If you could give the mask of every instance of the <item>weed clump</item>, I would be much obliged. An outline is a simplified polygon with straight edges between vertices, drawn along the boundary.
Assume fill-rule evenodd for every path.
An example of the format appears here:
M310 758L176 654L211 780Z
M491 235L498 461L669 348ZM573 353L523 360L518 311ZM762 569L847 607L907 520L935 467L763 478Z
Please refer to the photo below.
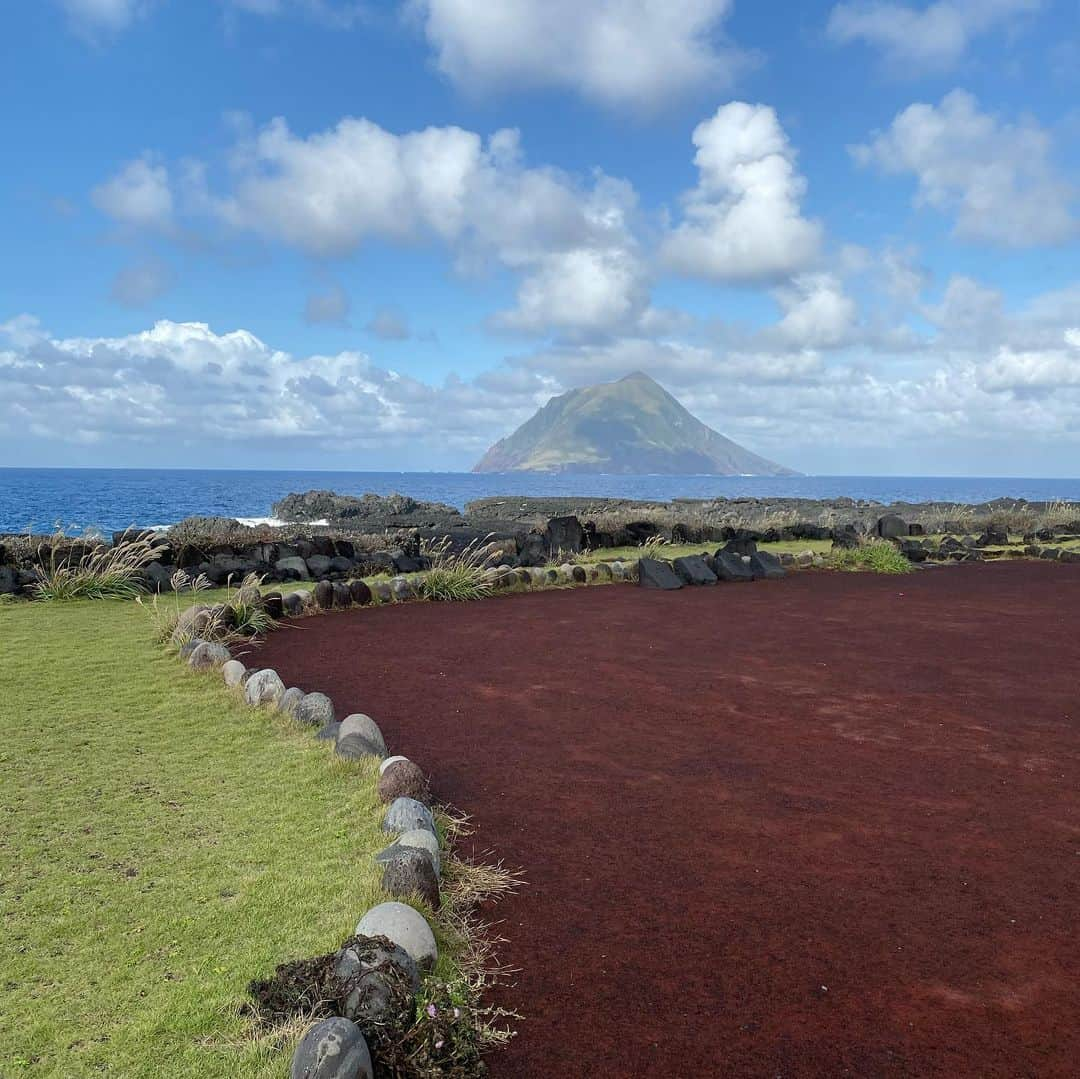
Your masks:
M418 583L421 597L435 601L463 601L481 599L494 592L498 571L488 564L492 554L488 540L471 542L460 554L451 551L451 541L448 537L438 541L423 544L423 552L430 560L431 567Z
M860 570L888 574L905 574L913 571L912 564L893 543L883 540L872 540L852 549L837 549L831 552L831 562L837 569L856 571Z

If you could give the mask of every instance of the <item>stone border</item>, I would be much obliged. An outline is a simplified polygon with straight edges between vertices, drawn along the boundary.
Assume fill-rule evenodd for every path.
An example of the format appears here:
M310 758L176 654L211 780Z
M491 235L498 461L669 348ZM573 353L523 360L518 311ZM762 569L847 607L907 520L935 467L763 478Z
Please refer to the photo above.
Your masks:
M379 758L377 796L386 809L382 829L392 841L373 857L382 867L382 889L389 898L362 913L353 935L386 938L390 946L377 945L377 963L347 947L339 952L336 968L353 983L362 983L366 990L346 998L358 1008L349 1015L328 1018L310 1027L296 1045L290 1073L295 1078L324 1075L320 1062L336 1059L333 1075L342 1079L373 1079L374 1071L368 1043L355 1020L371 1018L372 999L384 1006L392 994L367 991L381 978L387 961L405 971L415 999L422 986L422 975L434 968L439 953L431 925L419 911L400 900L419 894L433 911L440 908L441 855L428 779L418 765L402 755L391 755L375 719L357 712L339 721L332 700L323 692L287 688L274 668L248 669L223 643L194 637L181 644L178 655L195 671L219 670L226 686L242 693L244 702L252 708L269 707L317 730L316 739L334 741L336 754L345 759ZM388 582L319 582L314 589L265 593L262 599L273 618L311 615L350 606L402 602L420 597L415 578L397 577ZM634 581L638 565L616 562L525 569L497 566L495 588L571 586L593 582ZM208 616L202 621L198 610L185 619L192 629L211 622L211 607L202 607Z

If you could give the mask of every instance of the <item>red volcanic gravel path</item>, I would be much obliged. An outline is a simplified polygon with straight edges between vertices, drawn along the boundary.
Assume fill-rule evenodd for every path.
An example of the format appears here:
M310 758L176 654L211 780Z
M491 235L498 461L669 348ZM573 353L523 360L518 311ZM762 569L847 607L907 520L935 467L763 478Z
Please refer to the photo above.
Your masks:
M907 578L806 573L781 581L661 593L622 585L504 597L477 604L416 604L331 614L274 635L257 659L294 684L331 693L339 712L366 711L379 721L390 746L431 770L435 794L474 816L477 846L524 870L528 886L493 909L508 939L499 957L522 972L503 998L526 1016L512 1045L489 1060L493 1077L1010 1077L1078 1076L1080 1066L1080 566L1022 562L933 569Z

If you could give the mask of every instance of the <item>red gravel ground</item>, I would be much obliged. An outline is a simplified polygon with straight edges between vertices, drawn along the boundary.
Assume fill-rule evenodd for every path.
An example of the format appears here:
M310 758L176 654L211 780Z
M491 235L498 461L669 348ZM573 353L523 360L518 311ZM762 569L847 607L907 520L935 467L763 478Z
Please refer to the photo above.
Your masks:
M907 577L807 573L782 581L660 593L623 585L503 597L479 604L416 604L334 614L274 635L259 658L291 683L329 692L341 713L364 711L378 718L390 746L431 770L436 795L475 816L476 844L524 870L528 885L494 909L509 940L499 955L522 972L504 998L526 1015L513 1044L490 1060L493 1077L906 1076L1043 1077L1080 1075L1080 566L1021 562L935 569Z

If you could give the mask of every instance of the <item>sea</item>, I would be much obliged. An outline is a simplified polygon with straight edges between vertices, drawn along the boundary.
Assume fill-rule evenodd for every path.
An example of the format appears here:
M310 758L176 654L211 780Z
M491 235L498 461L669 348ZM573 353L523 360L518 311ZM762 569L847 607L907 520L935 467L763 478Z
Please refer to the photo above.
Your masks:
M109 532L133 526L146 528L167 526L191 515L226 516L248 523L274 523L271 505L288 493L320 489L351 495L403 493L419 500L443 502L461 509L470 500L491 496L586 496L668 501L674 498L746 497L827 499L843 496L886 503L936 501L978 503L1004 497L1034 501L1080 501L1080 479L865 476L719 477L715 476L409 472L0 468L0 532L50 532L59 526L72 535L90 530Z

